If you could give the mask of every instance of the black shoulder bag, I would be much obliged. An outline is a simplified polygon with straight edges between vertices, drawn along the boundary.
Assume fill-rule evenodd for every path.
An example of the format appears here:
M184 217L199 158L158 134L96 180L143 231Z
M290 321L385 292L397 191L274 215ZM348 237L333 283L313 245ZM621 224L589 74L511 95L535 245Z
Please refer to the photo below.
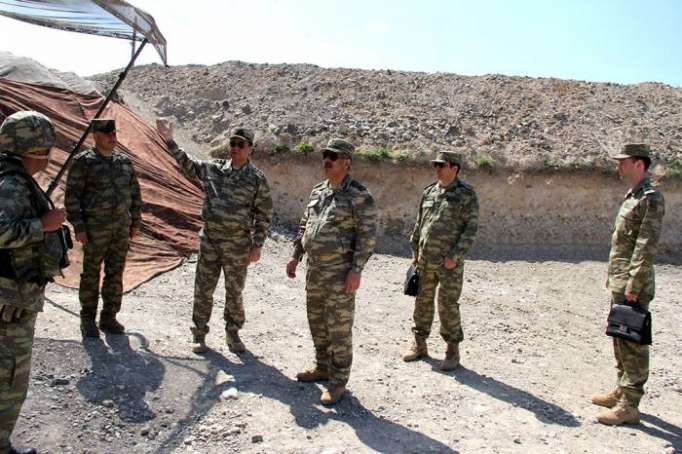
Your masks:
M406 274L406 278L404 284L404 294L410 296L417 296L419 287L419 276L416 269L415 265L411 265L408 270Z

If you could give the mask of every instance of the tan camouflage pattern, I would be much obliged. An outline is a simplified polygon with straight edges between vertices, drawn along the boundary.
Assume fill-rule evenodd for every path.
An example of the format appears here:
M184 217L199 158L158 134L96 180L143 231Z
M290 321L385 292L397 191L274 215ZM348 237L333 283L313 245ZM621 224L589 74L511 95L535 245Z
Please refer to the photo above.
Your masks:
M88 242L83 246L83 265L79 288L79 297L81 305L81 316L83 320L94 320L98 305L101 267L103 262L105 275L101 290L104 314L115 314L120 311L123 287L122 280L129 240L130 228L139 229L141 222L141 197L139 184L130 160L127 156L115 151L111 157L104 157L93 148L76 156L67 176L65 196L66 217L73 226L76 233L86 233Z
M245 320L242 293L247 273L251 248L262 248L267 236L272 218L273 205L269 184L264 174L249 161L239 169L233 168L230 160L219 159L211 161L198 160L189 156L172 141L169 149L185 175L201 182L205 195L202 216L204 223L200 236L200 249L195 278L193 317L194 326L191 330L195 337L205 336L209 329L208 325L213 307L213 295L222 270L224 274L226 291L224 316L227 330L241 329Z
M637 408L644 393L644 386L648 380L649 372L649 346L640 344L623 339L614 337L613 342L617 373L617 386L621 388L623 392L623 398L633 407ZM613 292L611 298L611 304L627 304L624 294ZM639 303L644 309L648 310L651 299L647 296L639 298Z
M204 233L201 237L200 248L195 277L194 302L192 319L194 324L191 330L195 337L205 336L209 331L209 323L213 307L213 295L222 271L225 278L225 296L224 317L226 330L238 330L243 327L245 320L245 312L243 304L242 293L245 283L249 261L250 241L248 237L237 237L233 240L218 240L214 241Z
M8 452L10 445L10 438L24 401L28 392L32 350L34 338L35 323L37 314L31 311L25 311L19 319L11 322L0 321L0 453Z
M52 147L56 140L56 134L53 126L49 118L42 114L34 111L19 111L7 117L0 127L0 152L21 155L44 149L48 149Z
M40 217L48 208L48 200L34 201L35 192L30 189L27 178L17 174L8 174L0 178L0 252L7 261L11 253L16 278L0 277L0 303L7 304L37 312L42 311L45 280L40 269L40 253L45 243L46 236L43 231ZM20 158L0 154L0 172L9 171L26 173Z
M412 328L415 337L427 338L430 334L434 316L434 300L438 291L438 309L441 327L440 332L442 338L449 343L457 343L464 340L458 301L461 294L463 283L464 257L473 245L478 226L478 198L472 187L457 179L447 187L443 187L437 182L425 188L420 203L417 220L411 238L412 255L417 259L417 268L420 278L413 316L414 324ZM446 257L456 261L456 267L448 271L441 263Z
M657 188L652 185L650 178L646 177L639 185L628 192L620 207L614 223L608 269L608 287L611 292L622 293L629 292L635 294L647 295L652 300L655 292L654 258L658 245L662 227L662 223L665 212L665 204L663 196Z
M346 277L349 271L361 272L374 249L376 238L376 207L370 192L360 183L347 176L337 188L332 188L327 180L314 187L299 225L299 231L294 243L293 257L300 261L306 253L308 270L306 278L307 304L307 315L315 349L318 368L329 372L331 384L344 385L348 382L352 360L352 329L354 318L355 294L348 295L344 291Z

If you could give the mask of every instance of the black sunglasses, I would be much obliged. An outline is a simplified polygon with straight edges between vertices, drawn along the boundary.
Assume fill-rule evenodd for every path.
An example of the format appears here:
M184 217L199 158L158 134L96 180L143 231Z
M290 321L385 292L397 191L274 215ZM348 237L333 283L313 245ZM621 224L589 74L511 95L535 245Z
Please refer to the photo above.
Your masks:
M335 161L339 159L339 154L335 152L328 150L324 150L322 154L323 161L324 160L328 159L331 161Z
M242 149L246 147L246 142L242 140L230 140L229 142L229 146L233 148L238 148Z
M445 163L439 162L433 162L432 165L435 168L443 168L445 165Z

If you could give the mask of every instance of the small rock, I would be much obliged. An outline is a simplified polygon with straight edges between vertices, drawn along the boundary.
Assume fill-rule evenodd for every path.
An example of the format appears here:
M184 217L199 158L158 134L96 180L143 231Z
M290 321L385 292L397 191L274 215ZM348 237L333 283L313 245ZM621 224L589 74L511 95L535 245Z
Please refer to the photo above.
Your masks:
M259 443L263 441L263 436L261 435L253 435L251 439L252 443Z
M114 402L111 400L107 399L102 402L102 405L107 408L113 408L114 406Z
M147 436L149 433L149 428L145 428L147 427L140 429L140 435L143 436Z
M185 439L183 443L186 445L191 445L193 443L194 439L194 437L190 436Z
M513 440L513 442L517 444L521 444L521 439L519 437L515 437Z
M236 388L230 388L222 392L221 397L223 399L238 399L238 392Z
M52 387L69 385L70 381L68 379L64 378L55 378L50 381L50 382L49 386Z

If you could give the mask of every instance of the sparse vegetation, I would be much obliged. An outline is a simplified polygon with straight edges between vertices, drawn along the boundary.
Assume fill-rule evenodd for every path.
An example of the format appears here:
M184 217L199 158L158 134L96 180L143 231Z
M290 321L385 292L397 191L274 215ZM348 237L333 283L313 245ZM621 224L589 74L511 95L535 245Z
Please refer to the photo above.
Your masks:
M299 152L297 153L307 154L311 153L315 151L315 147L309 143L304 141L300 141L294 148L294 151Z
M279 143L275 143L273 146L273 154L290 153L291 149L287 144Z
M487 157L483 156L479 156L473 159L473 160L476 165L479 169L492 169L493 165L493 163L491 159Z
M682 178L682 161L674 158L666 161L666 172L665 174L666 178Z

